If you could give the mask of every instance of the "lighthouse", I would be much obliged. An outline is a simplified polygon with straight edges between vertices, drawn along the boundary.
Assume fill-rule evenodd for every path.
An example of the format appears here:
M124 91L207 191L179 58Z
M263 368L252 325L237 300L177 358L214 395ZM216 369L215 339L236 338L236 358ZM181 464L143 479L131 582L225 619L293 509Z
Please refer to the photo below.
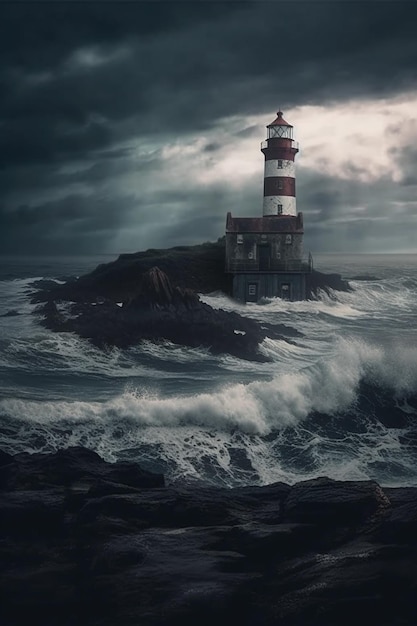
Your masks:
M283 117L282 111L278 111L276 119L267 126L268 138L261 145L261 150L265 158L263 212L263 216L280 215L289 215L296 216L295 167L294 159L298 151L298 145L293 138L293 127Z
M297 212L296 203L295 176L295 157L298 152L298 146L293 137L293 126L284 119L282 111L278 110L276 119L267 126L267 138L260 146L265 159L262 216L256 217L233 217L229 211L226 221L226 272L232 276L232 294L234 298L246 302L257 302L263 298L279 298L289 300L303 300L306 296L306 274L312 272L312 262L311 255L305 260L303 250L303 213Z

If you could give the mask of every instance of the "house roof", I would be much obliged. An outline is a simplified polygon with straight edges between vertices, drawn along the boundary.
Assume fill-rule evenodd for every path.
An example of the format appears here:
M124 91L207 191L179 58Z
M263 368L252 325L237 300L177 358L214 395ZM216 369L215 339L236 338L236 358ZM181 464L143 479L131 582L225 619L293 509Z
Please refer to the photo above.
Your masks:
M249 217L241 217L233 218L230 212L227 214L226 227L226 232L231 233L298 233L303 234L303 217L301 212L296 216L291 216L285 215L275 216L257 217L253 218Z

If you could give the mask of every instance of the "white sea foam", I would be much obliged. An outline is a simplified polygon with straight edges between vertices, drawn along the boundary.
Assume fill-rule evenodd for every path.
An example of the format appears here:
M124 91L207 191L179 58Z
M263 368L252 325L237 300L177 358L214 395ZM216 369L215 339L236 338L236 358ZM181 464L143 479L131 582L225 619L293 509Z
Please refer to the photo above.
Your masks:
M16 308L22 315L1 319L0 373L4 376L0 404L4 427L0 429L0 444L10 451L47 451L70 445L87 445L109 459L134 458L140 461L161 462L171 477L207 478L228 484L282 480L290 482L326 474L339 479L371 478L394 484L407 484L415 478L415 431L389 429L369 417L362 408L355 409L361 380L393 396L399 410L412 419L416 412L414 396L417 390L417 350L415 343L417 300L416 282L411 274L377 281L353 282L356 291L322 294L314 301L294 303L275 299L266 303L243 305L216 293L202 298L214 307L237 311L265 323L285 323L305 333L291 343L266 338L260 349L273 360L269 363L253 363L228 355L211 355L207 350L147 342L126 350L102 351L72 334L54 334L39 326L27 298L35 279L8 281L0 298L0 312ZM349 431L345 421L353 416L360 421ZM314 411L325 415L311 418Z
M362 312L353 306L338 299L338 295L335 291L329 296L326 292L321 292L317 299L305 301L300 301L292 302L278 298L266 299L262 302L257 304L253 303L242 304L235 301L222 294L217 293L214 295L201 295L200 299L214 308L221 309L228 311L237 311L244 316L254 317L267 321L272 314L285 313L289 314L300 313L320 313L339 318L354 318L362 316Z
M142 342L137 346L131 348L129 352L139 354L146 354L161 361L173 360L178 363L200 362L204 360L213 360L214 358L207 348L201 347L196 348L186 347L167 341L157 343L147 340Z
M399 394L417 391L417 349L413 348L386 353L382 348L354 340L339 340L332 357L320 359L315 365L297 371L276 375L269 381L257 381L246 384L225 385L214 392L166 397L151 395L145 391L128 389L124 393L104 402L69 401L55 402L32 402L16 399L5 399L0 402L0 411L13 416L48 423L64 420L75 421L102 421L107 423L126 419L134 426L155 426L174 427L180 425L191 425L217 431L235 429L248 433L264 435L287 426L297 424L313 411L331 415L344 410L355 400L360 379L366 379L373 383L388 387Z
M415 310L417 303L417 291L415 287L411 288L404 284L405 280L391 279L383 280L371 282L351 281L355 291L349 292L341 292L337 293L337 299L347 306L352 306L356 307L364 314L380 318L393 314L398 318L401 313Z
M19 313L19 317L26 315L32 312L36 306L30 302L27 295L34 292L33 283L40 278L30 278L26 279L18 279L7 281L0 281L0 315L3 315L11 310L15 310Z
M107 376L113 378L120 378L145 375L149 378L159 376L159 372L146 365L132 359L129 354L115 347L104 351L92 345L88 340L80 338L71 333L52 333L40 327L36 327L36 334L13 339L4 347L0 357L0 366L6 369L32 372L34 367L45 374L61 372L71 374L82 375Z

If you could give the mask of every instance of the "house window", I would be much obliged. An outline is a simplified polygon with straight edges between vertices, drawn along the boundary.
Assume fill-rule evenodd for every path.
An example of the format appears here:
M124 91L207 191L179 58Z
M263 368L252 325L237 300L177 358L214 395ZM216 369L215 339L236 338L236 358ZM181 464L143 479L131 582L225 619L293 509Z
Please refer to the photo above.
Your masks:
M239 234L237 236L237 244L243 244L243 235Z
M283 167L283 161L282 159L278 159L278 163L277 165L278 169L282 169Z
M287 234L285 238L285 244L287 244L291 245L292 243L292 236L291 234Z
M249 284L248 287L248 295L251 296L256 296L257 286L256 284Z
M280 252L276 252L276 259L280 260L281 258L281 254Z
M277 213L278 215L282 215L283 210L283 206L282 204L278 204L277 207Z
M254 254L252 251L248 253L248 259L253 260L254 258Z

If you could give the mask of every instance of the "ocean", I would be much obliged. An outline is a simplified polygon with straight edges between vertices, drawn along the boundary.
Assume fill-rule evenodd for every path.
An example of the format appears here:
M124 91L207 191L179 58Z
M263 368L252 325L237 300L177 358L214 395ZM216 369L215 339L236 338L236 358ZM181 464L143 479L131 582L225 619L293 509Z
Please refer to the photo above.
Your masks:
M304 334L293 342L265 339L260 350L271 358L269 363L250 362L227 355L212 355L208 350L187 348L169 343L155 344L149 342L124 350L115 348L103 351L74 335L54 333L42 327L31 301L36 281L45 277L60 280L87 272L116 257L0 257L0 448L7 452L51 452L63 447L81 445L95 450L107 460L135 460L147 469L163 472L169 482L183 481L224 486L262 485L280 481L291 483L323 475L342 480L373 479L386 486L417 485L417 255L316 255L315 268L324 272L337 272L350 281L354 291L322 294L315 300L293 303L277 299L256 304L238 304L219 292L200 297L211 306L235 311L262 322L283 323L296 328Z

